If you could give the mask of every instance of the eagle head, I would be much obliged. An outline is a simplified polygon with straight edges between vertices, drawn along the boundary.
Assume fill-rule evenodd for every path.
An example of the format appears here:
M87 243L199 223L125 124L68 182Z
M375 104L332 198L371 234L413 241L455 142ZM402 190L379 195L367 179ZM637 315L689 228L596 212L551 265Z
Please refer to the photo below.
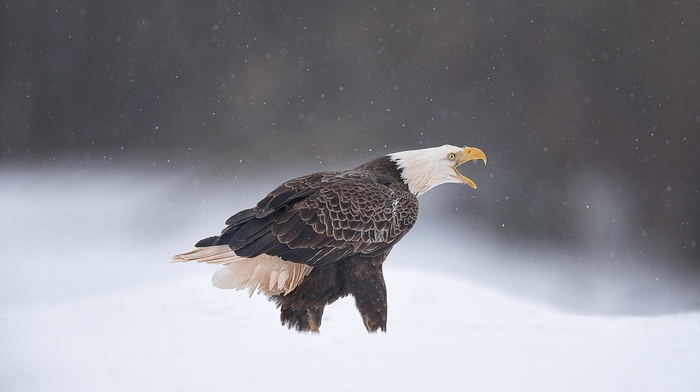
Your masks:
M394 161L401 171L402 180L408 185L410 191L417 196L421 195L436 186L445 183L466 183L476 190L476 184L457 170L458 166L468 161L480 159L486 164L486 157L483 151L474 147L458 147L450 145L445 145L437 147L399 152L388 155Z

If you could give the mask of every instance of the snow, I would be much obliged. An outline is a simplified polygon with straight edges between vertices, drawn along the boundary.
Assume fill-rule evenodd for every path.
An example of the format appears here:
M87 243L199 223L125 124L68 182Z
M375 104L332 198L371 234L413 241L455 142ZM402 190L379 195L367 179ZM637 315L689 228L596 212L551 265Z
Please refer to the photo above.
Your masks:
M213 288L209 280L215 269L207 265L168 264L168 255L188 250L193 242L217 229L240 203L221 215L221 205L194 205L180 181L110 173L0 172L0 232L5 254L0 260L0 386L7 391L65 391L314 390L353 391L359 390L590 391L700 391L700 313L694 311L646 316L579 314L450 271L427 268L409 260L420 255L415 248L435 241L415 236L399 245L384 266L389 298L388 334L368 335L350 298L327 307L320 335L300 334L280 326L276 308L261 296Z

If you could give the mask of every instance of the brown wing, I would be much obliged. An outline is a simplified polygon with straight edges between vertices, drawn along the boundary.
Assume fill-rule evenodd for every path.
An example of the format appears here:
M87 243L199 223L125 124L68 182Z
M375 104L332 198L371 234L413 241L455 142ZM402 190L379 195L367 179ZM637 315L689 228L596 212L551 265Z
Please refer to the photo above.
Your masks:
M333 262L355 254L370 257L378 255L389 249L411 229L415 222L418 211L418 201L416 197L388 177L366 173L348 172L325 172L302 177L284 183L259 202L256 207L242 211L227 220L227 227L220 236L202 240L197 246L228 244L239 256L254 257L263 253L280 257L284 260L312 265Z

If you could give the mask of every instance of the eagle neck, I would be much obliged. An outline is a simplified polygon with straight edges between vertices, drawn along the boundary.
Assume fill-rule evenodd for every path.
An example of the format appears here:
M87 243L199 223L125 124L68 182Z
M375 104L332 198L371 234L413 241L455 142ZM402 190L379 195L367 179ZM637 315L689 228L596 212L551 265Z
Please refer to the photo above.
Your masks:
M441 176L436 175L436 168L432 159L426 159L425 150L414 150L390 154L389 157L391 161L395 163L401 175L402 180L413 194L418 197L434 187L442 183Z
M389 156L383 156L368 162L353 170L373 173L376 175L386 176L403 185L408 189L408 184L406 184L403 175L403 171L396 162L392 160Z

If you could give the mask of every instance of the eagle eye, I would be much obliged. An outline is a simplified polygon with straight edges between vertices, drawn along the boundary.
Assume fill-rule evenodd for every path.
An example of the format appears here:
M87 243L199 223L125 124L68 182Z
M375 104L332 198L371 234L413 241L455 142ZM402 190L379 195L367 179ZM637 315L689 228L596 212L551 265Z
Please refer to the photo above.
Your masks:
M456 155L453 153L449 153L447 156L448 160L453 161L456 159Z

